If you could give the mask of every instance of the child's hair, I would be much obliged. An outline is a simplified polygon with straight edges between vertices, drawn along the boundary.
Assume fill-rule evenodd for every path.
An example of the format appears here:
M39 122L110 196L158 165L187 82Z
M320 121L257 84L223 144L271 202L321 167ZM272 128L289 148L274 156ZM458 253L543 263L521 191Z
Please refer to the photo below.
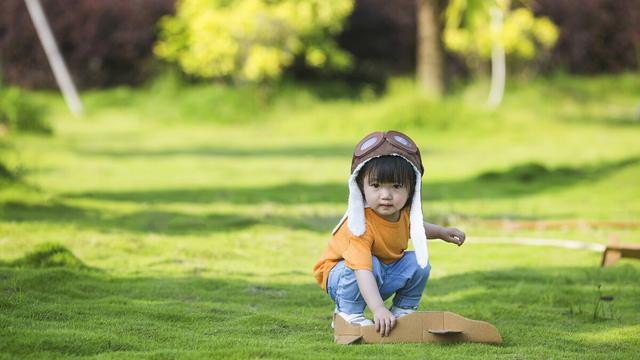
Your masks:
M408 200L403 208L410 206L415 189L416 178L413 166L406 160L400 156L388 155L371 159L364 165L357 175L356 180L361 192L364 197L364 179L368 174L370 183L396 183L402 186L408 186L409 190Z

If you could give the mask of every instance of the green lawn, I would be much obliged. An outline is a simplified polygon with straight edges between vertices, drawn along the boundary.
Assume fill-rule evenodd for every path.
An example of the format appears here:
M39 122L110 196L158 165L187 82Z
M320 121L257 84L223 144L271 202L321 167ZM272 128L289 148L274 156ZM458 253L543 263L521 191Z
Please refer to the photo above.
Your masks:
M546 79L509 83L504 104L497 112L485 109L486 85L480 84L461 89L438 104L415 97L409 80L392 80L385 96L375 97L369 88L349 89L339 84L282 84L269 92L212 85L182 85L167 78L138 91L126 88L83 93L87 114L83 119L70 118L57 94L31 94L50 108L47 117L55 129L52 137L13 134L0 139L0 159L20 180L0 179L0 358L111 357L186 358L394 358L637 358L640 341L640 261L623 259L614 266L601 269L599 252L495 243L517 237L576 240L604 245L612 235L624 242L640 242L640 121L635 118L640 101L640 75L623 75L587 78L559 75ZM370 345L342 346L334 344L330 324L333 305L315 283L310 271L345 209L352 147L366 132L394 128L408 133L420 145L426 170L423 195L426 220L464 229L469 238L462 248L431 241L432 276L421 303L422 310L447 310L495 324L504 338L503 345ZM611 303L598 300L603 295L613 296Z

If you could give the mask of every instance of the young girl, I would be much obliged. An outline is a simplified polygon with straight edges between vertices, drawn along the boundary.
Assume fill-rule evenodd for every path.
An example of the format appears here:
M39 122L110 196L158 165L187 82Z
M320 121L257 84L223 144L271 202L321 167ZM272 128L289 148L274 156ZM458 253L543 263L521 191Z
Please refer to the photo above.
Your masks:
M464 243L465 235L461 230L424 223L421 205L421 177L424 171L419 150L413 141L406 135L396 131L370 133L358 143L354 151L349 182L349 202L346 214L333 231L333 236L320 259L314 267L314 274L321 288L327 292L336 304L335 316L341 316L348 322L361 325L374 325L382 336L387 336L394 326L397 318L414 312L417 308L430 273L426 238L438 238L459 246ZM382 302L394 294L393 306L388 310ZM373 322L364 316L365 306L369 306L374 318ZM409 238L411 239L415 251L406 251Z

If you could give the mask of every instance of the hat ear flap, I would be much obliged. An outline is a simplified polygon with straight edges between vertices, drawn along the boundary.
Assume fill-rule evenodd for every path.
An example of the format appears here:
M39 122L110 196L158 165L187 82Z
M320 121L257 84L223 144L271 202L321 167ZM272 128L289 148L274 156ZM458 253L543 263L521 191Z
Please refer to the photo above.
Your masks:
M364 199L356 180L357 172L355 172L350 176L349 183L349 201L347 213L348 222L348 226L353 235L358 236L364 235L365 228Z
M366 229L365 215L364 208L365 208L364 197L357 183L357 176L364 165L371 159L369 159L359 164L353 171L348 182L349 192L348 207L346 212L340 221L333 230L331 234L335 234L345 221L347 219L349 231L350 230L354 236L360 236L364 234Z
M427 241L423 217L421 199L421 175L418 169L417 170L414 165L414 170L416 174L416 182L410 210L410 235L418 264L423 268L427 267L429 254L428 253Z

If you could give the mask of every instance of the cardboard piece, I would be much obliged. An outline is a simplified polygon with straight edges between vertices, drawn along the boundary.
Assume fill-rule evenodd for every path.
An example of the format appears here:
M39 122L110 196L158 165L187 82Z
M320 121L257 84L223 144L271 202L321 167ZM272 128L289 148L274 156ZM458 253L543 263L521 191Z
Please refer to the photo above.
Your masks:
M379 333L375 331L375 325L362 326L349 324L340 316L334 314L334 338L336 343L341 344L366 343L414 343L418 342L439 343L464 342L475 342L499 344L502 339L496 327L489 323L465 318L453 312L435 311L417 312L402 317L397 320L396 325L387 337L381 337Z
M603 267L611 265L618 261L621 258L635 258L640 259L640 244L628 243L624 243L610 242L604 250L601 265Z

